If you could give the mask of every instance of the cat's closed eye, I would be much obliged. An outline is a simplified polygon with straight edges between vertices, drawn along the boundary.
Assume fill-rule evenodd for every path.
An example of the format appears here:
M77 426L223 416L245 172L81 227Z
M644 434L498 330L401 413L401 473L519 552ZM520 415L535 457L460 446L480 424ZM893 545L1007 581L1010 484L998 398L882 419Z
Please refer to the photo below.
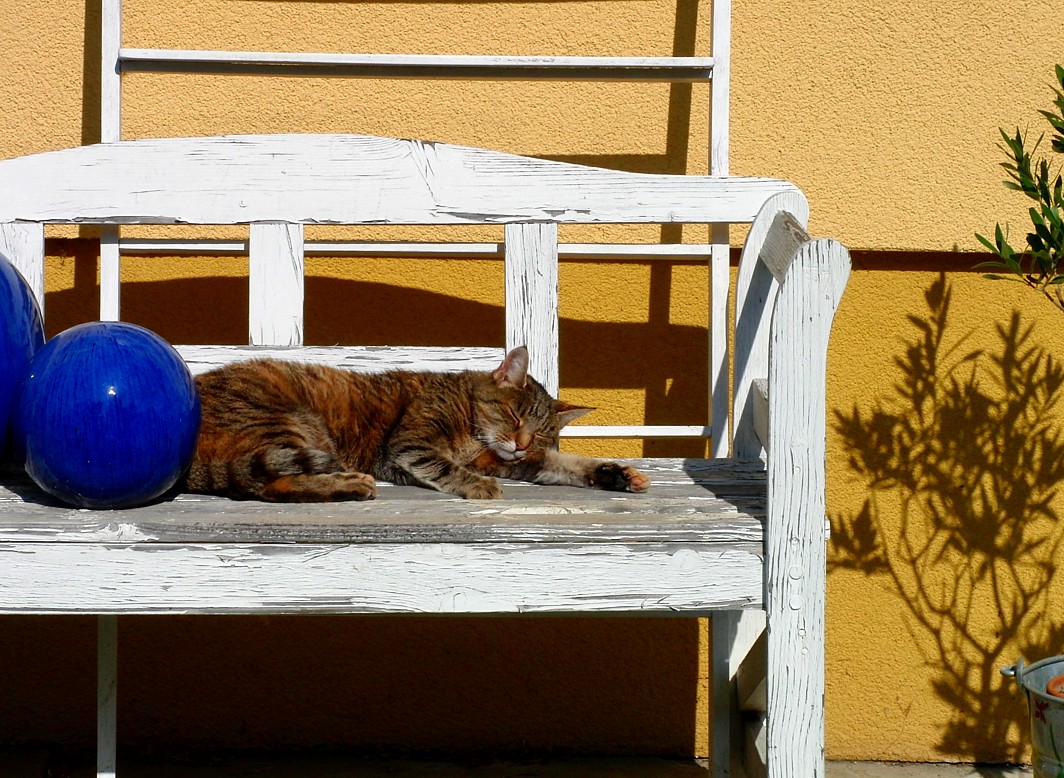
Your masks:
M523 426L525 422L521 415L509 404L507 403L503 406L513 425L514 430L519 430Z

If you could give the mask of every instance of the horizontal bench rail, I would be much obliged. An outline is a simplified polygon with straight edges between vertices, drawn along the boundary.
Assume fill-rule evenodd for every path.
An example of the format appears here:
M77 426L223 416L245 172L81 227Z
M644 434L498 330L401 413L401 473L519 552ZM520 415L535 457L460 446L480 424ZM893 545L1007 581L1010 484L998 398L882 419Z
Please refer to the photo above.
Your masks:
M358 77L381 78L401 78L595 81L688 83L705 82L712 79L714 61L712 57L679 56L675 57L555 56L495 56L485 55L325 53L192 50L153 48L120 48L118 57L119 66L122 72L177 73L201 73L227 75Z
M309 240L304 244L305 255L381 257L423 257L465 259L474 258L501 259L504 254L504 244L500 242L359 241L321 241ZM657 260L707 262L712 254L712 245L697 243L675 244L625 243L558 243L559 259L607 259L615 261L638 261ZM119 245L123 253L152 255L183 254L206 255L246 255L249 249L247 240L145 238L129 237L120 239Z
M203 345L175 345L176 349L194 375L206 372L229 363L247 359L264 358L286 359L369 373L376 373L391 369L428 370L446 372L469 370L491 371L497 367L505 355L503 347L404 347L382 346L298 346L294 347Z
M561 432L561 437L572 438L640 438L663 437L702 437L709 438L712 434L712 428L704 425L575 425L564 428Z

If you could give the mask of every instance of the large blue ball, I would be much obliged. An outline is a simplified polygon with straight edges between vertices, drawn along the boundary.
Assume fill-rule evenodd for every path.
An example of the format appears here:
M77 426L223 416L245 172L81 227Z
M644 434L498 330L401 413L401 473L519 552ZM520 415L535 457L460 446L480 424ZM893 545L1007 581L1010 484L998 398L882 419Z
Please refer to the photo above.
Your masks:
M146 503L162 495L178 481L191 461L200 422L200 403L191 374L177 352L159 336L139 326L115 322L96 322L72 327L49 340L33 359L17 400L13 429L17 444L24 450L26 471L43 490L66 503L85 508L126 508Z
M36 352L44 343L44 330L39 306L28 284L14 266L0 255L0 456L4 452L16 393L25 376L31 360Z

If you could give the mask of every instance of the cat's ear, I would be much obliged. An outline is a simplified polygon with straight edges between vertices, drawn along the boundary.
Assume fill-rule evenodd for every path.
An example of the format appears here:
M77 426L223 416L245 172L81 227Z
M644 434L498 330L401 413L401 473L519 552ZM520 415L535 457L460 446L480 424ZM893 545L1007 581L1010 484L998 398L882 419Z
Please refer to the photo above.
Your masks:
M582 417L596 408L584 406L578 406L559 400L555 400L555 412L558 416L563 427L575 419Z
M496 370L491 375L497 385L511 385L523 389L527 383L527 375L529 358L527 348L523 346L519 346L510 351Z

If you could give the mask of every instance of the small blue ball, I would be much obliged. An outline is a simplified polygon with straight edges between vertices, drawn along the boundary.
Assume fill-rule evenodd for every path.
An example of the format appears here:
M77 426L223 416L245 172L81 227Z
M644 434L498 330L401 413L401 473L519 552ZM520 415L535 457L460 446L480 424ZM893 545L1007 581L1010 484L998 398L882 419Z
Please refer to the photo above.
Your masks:
M17 445L25 452L25 470L42 489L66 503L82 508L126 508L147 503L168 491L186 471L194 451L200 420L200 405L193 378L178 353L158 335L139 326L116 322L96 322L73 327L50 339L32 360L15 407L13 430Z
M0 454L4 452L16 394L25 376L31 360L44 343L44 330L39 306L28 284L15 267L0 255Z

